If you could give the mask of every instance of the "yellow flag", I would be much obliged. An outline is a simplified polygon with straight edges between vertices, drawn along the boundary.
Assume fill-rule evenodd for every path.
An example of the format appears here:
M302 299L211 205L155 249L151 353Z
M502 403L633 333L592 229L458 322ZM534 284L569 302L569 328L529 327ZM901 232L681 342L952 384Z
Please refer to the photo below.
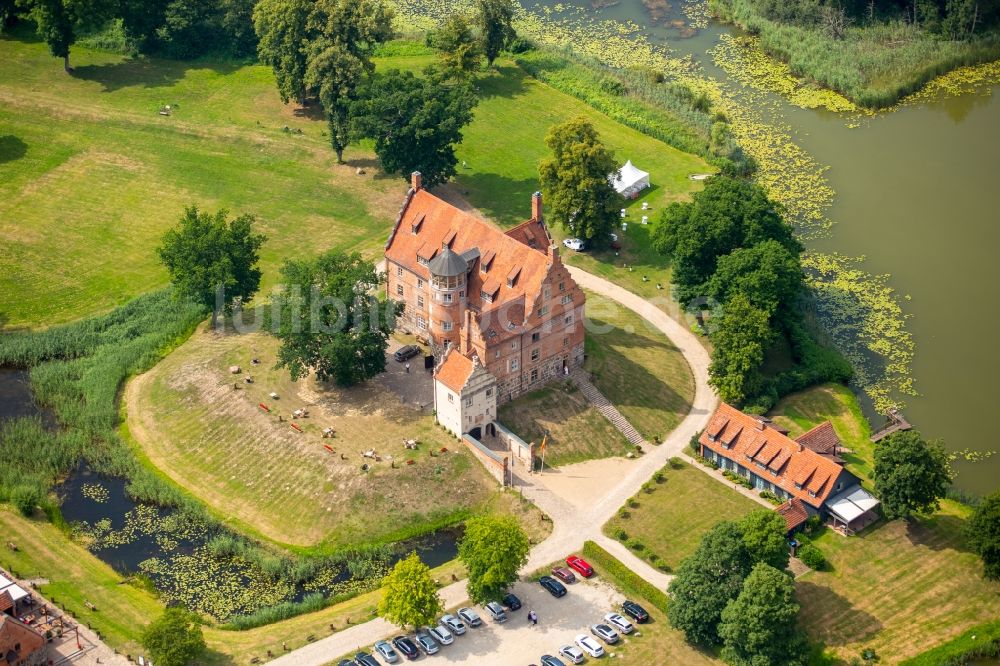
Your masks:
M539 450L540 453L544 453L546 445L547 435L545 435L540 445Z

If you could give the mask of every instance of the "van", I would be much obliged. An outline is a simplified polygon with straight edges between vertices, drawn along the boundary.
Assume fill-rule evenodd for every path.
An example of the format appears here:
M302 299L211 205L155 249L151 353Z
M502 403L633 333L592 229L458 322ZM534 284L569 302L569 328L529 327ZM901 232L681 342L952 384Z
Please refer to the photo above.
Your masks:
M485 607L488 613L491 615L495 622L500 623L506 622L508 618L504 610L500 604L492 600L491 602L487 603Z

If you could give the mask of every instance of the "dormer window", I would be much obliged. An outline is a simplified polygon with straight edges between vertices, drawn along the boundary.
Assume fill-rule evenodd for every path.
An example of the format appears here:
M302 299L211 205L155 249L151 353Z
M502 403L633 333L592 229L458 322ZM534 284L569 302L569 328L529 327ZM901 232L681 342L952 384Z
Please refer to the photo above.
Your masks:
M801 490L803 486L802 485L801 483L797 482L794 483L796 489Z
M420 214L414 221L411 225L411 233L415 235L419 233L421 229L425 216L424 214Z
M424 266L428 266L429 260L423 257L418 256L417 259L419 264Z
M481 291L481 298L485 301L491 303L493 302L493 295L485 291Z
M442 242L442 249L446 248L451 248L457 233L455 230L449 230L448 234L445 237Z
M521 271L521 266L516 266L508 273L507 280L507 286L510 288L514 287Z
M491 267L496 254L495 250L489 250L481 260L480 265L480 269L483 274L488 273Z

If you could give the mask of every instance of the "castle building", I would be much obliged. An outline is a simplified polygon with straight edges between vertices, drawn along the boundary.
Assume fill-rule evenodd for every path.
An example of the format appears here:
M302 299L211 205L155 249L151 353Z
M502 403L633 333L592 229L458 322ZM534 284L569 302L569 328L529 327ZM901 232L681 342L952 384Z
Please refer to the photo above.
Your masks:
M496 383L493 396L499 404L540 386L551 379L565 375L584 361L584 294L564 266L543 219L541 193L532 195L530 219L505 232L491 223L446 202L422 188L420 174L415 172L405 202L385 248L387 296L405 304L399 324L430 344L440 362L454 351L471 363L461 365L463 372L475 364L492 376ZM458 358L451 361L458 368Z

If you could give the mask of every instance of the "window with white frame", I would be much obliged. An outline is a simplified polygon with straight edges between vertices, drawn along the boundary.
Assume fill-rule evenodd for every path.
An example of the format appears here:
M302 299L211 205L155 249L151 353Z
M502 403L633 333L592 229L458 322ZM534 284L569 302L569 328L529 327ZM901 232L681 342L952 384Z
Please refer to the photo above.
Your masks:
M510 360L510 371L517 371L519 368L519 363L518 359L515 358Z
M532 361L536 361L539 359L540 353L538 348L532 350L531 355L531 359Z
M417 283L417 288L419 289L423 289L424 287L424 280L418 278Z
M447 331L451 331L452 329L452 322L448 321L442 321L442 330Z
M403 296L404 292L403 286L402 284L398 284L397 283L396 292L398 296Z
M403 276L403 268L401 267L397 267L397 277L402 278Z
M418 315L417 320L417 324L418 328L422 330L426 330L427 326L427 323L424 317Z
M442 299L444 303L451 303L452 301L452 297L453 295L449 293L444 293L446 294L442 294Z
M425 304L424 298L422 295L418 295L417 299L417 303L418 307L423 308Z

